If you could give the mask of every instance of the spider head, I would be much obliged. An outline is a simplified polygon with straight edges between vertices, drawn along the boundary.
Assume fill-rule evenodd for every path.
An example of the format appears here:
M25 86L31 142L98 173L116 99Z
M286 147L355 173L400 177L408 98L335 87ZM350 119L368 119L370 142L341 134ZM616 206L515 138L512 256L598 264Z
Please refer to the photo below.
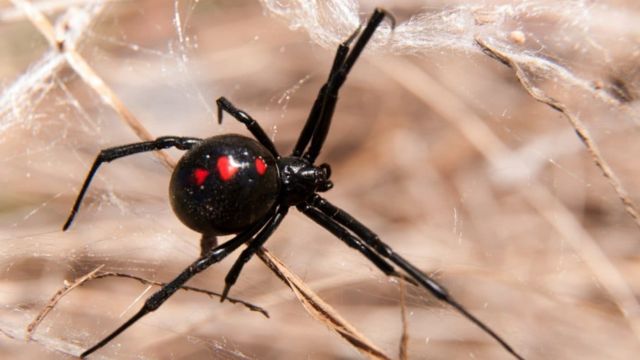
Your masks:
M329 179L331 174L331 170L329 164L323 164L319 166L315 166L305 159L300 157L284 157L279 160L279 167L281 179L281 195L287 204L293 206L298 204L303 201L316 192L324 192L332 188L333 184Z

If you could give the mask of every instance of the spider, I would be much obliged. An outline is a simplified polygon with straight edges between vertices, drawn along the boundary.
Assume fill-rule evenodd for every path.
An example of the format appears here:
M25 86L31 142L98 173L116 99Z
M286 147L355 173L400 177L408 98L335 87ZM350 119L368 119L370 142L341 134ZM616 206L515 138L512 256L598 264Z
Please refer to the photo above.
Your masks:
M185 152L173 172L169 187L171 205L178 218L188 227L202 234L201 245L201 256L174 279L148 298L140 310L117 329L79 356L83 358L101 348L148 313L156 310L185 283L195 275L220 261L243 244L247 244L227 274L221 300L225 299L244 266L265 243L280 224L292 206L348 245L361 253L386 275L400 277L431 292L436 298L450 305L502 345L514 358L523 359L505 340L456 301L444 287L402 257L381 240L375 233L359 221L318 194L332 189L331 169L328 164L314 165L329 131L339 91L363 49L386 16L394 29L395 19L385 10L375 9L364 28L360 27L345 41L339 45L327 80L320 90L291 155L282 157L256 120L223 97L217 100L219 124L224 111L243 124L255 139L235 134L218 135L204 139L188 137L166 136L158 139L103 149L95 160L85 180L63 229L67 231L73 220L93 177L102 163L139 153L159 150L174 147ZM237 235L219 246L216 241L217 235ZM405 272L399 273L394 265Z

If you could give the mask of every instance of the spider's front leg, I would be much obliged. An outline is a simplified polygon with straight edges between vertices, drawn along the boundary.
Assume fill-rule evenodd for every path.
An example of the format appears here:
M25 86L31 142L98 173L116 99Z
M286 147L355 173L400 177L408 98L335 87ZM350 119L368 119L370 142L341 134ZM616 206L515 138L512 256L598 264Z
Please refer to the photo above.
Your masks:
M245 112L237 108L228 100L224 97L220 97L216 101L218 108L218 121L221 125L222 121L223 110L231 115L246 126L246 127L257 140L270 151L275 158L279 158L280 156L272 141L261 127L258 122Z
M502 347L516 358L521 360L525 359L515 351L505 340L486 324L472 314L451 295L446 288L424 273L397 253L385 243L371 230L348 213L332 204L317 194L307 202L307 206L317 210L317 214L323 214L324 218L316 214L305 212L309 217L338 237L343 232L351 232L378 254L389 260L404 271L422 287L430 292L438 299L450 305L499 343Z
M320 90L313 107L292 154L294 156L300 156L307 147L304 157L310 162L314 163L322 148L328 134L335 108L337 103L339 91L358 58L378 27L386 16L391 22L391 29L395 27L395 19L386 11L378 8L373 12L362 32L359 27L354 34L338 48L328 80ZM349 50L350 43L355 40L353 47Z
M324 228L331 232L335 236L349 246L357 250L368 259L386 275L405 278L395 270L395 268L363 242L359 239L351 234L348 230L338 224L328 215L319 210L308 203L304 203L297 206L298 209L308 217ZM407 278L408 281L415 284L414 279Z

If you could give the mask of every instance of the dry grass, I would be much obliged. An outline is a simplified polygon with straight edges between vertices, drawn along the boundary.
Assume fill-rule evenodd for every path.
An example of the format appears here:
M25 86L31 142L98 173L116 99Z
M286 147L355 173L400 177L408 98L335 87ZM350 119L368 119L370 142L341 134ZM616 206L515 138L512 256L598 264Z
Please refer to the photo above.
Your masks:
M638 134L638 28L624 20L640 14L633 1L622 1L606 9L590 9L587 37L549 13L533 13L503 27L505 38L479 31L464 51L426 49L418 56L402 56L410 49L389 45L396 55L367 51L345 86L322 160L332 164L336 186L326 197L361 219L400 253L445 284L455 296L529 359L630 359L640 351L640 331L637 295L640 277L638 227L631 215L639 199ZM143 284L119 278L91 281L65 295L34 332L32 342L25 342L27 327L66 280L76 279L103 265L105 270L166 282L198 256L198 236L181 225L169 208L166 192L170 170L153 155L142 155L103 166L71 231L59 231L92 159L101 148L135 141L147 135L139 128L134 132L126 120L133 116L150 135L204 136L246 130L230 121L219 127L213 117L214 98L224 95L261 121L283 153L291 148L330 65L333 50L314 45L303 31L291 31L283 19L267 16L258 2L244 1L161 2L149 1L109 3L80 35L77 53L123 104L117 105L88 86L69 52L59 60L54 50L61 38L46 38L8 2L0 7L0 45L5 56L0 61L4 90L0 104L1 216L0 281L0 358L61 358L81 352L122 322L151 290ZM267 309L270 319L242 307L184 291L97 353L95 358L357 358L361 356L349 343L309 316L294 294L256 258L248 265L231 295ZM390 357L398 357L405 315L408 358L510 358L503 350L469 322L425 293L407 284L402 315L400 284L386 278L359 255L294 211L266 246L340 315ZM194 287L220 291L231 258L190 281ZM425 3L407 0L384 5L399 18L398 42L408 33L400 26ZM32 2L52 4L48 19L55 20L77 1ZM496 21L489 14L476 12L477 23ZM168 152L166 164L178 158L180 152ZM492 59L474 41L493 49ZM185 31L175 31L176 12ZM593 163L594 148L601 159Z

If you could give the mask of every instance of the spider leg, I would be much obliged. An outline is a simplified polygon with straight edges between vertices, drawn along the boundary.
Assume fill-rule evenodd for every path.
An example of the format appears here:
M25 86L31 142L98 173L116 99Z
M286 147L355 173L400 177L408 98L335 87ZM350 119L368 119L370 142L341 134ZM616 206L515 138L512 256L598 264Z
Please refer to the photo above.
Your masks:
M212 249L217 246L218 246L217 236L212 234L203 233L200 242L200 256L203 257Z
M304 156L308 160L313 163L317 157L323 145L329 130L333 114L338 98L338 92L346 79L348 74L375 31L385 17L390 17L393 27L395 23L394 18L388 13L381 9L376 9L371 16L367 24L360 34L355 43L343 62L331 75L328 81L320 92L319 97L322 97L322 103L318 112L316 123L312 136L310 145Z
M102 163L112 161L117 159L123 157L139 153L152 151L175 147L181 150L187 150L200 143L202 139L187 137L178 137L168 136L158 138L155 140L136 143L104 149L100 153L96 158L86 178L74 204L67 220L63 226L63 231L67 230L71 224L75 216L78 211L83 198L91 182L93 177Z
M216 102L218 109L218 121L221 125L222 121L223 110L231 115L246 126L246 127L257 140L271 152L274 157L279 158L280 156L273 143L261 127L258 122L245 112L236 108L231 102L224 97L219 97Z
M302 155L304 150L308 144L320 118L320 113L326 94L327 84L325 83L320 90L304 126L293 150L292 155L298 157ZM356 29L356 30L349 38L338 46L332 67L327 80L327 83L331 78L343 64L345 59L348 54L350 44L360 32L361 26Z
M351 215L330 203L319 195L315 195L309 202L310 205L318 209L328 217L342 226L355 234L379 254L388 259L403 270L424 288L430 291L436 298L447 303L456 309L465 317L482 329L486 333L496 340L506 350L517 359L524 359L509 344L487 325L473 315L464 307L456 301L444 287L403 258L387 245L379 239L378 235L369 229ZM330 227L326 226L315 218L311 217L317 222L335 235L340 236Z
M314 207L308 204L300 204L297 207L301 212L324 228L328 230L338 238L344 242L350 247L356 249L388 276L403 277L395 270L393 266L376 253L359 239L351 234L343 227L330 218L330 217ZM412 278L407 280L413 282Z
M269 215L251 228L241 233L232 239L213 249L209 253L195 261L174 279L148 298L142 308L132 317L109 335L92 347L81 354L79 358L84 358L99 349L147 314L156 310L183 285L194 276L214 264L220 261L240 246L248 241L264 227L266 229L270 228L275 220L274 215Z
M225 286L219 301L222 302L226 299L231 287L235 284L244 265L248 262L258 249L260 249L279 225L288 212L288 207L283 206L276 214L268 225L251 241L246 249L244 249L228 273L225 278Z

